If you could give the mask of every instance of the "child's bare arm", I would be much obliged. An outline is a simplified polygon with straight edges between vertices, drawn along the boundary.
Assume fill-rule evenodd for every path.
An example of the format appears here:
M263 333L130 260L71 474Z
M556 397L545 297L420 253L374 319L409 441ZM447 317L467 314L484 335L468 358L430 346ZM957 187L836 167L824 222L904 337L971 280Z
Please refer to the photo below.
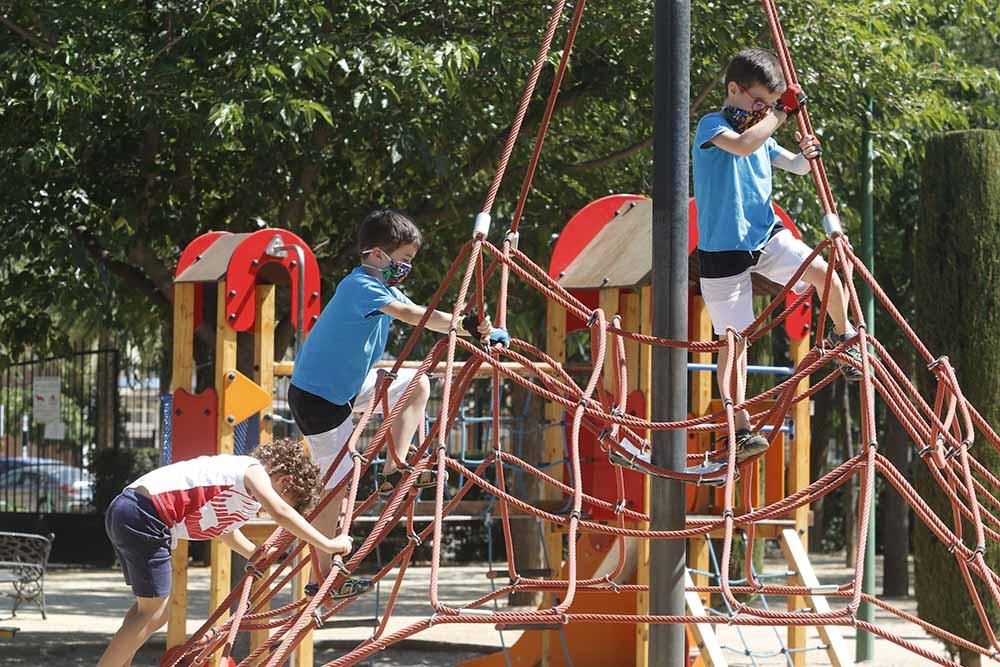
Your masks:
M418 325L428 308L424 306L397 301L393 301L380 309L384 313L413 326ZM434 310L428 320L426 327L435 332L444 334L448 333L452 315L442 311ZM488 335L493 327L488 316L480 320L477 333L481 337ZM468 336L472 332L466 332L462 326L460 317L458 331L459 335Z
M221 535L219 539L233 550L245 558L250 559L256 550L255 545L237 528L230 532Z
M262 466L252 466L247 469L245 483L247 489L275 521L280 526L311 545L325 552L335 554L345 554L350 552L351 546L350 538L342 539L338 537L332 538L325 536L311 525L279 496L272 486L268 475Z
M786 121L787 115L781 111L774 110L766 115L763 119L742 133L738 133L732 130L726 130L715 136L711 141L716 147L741 157L745 157L752 154L765 143L768 138Z

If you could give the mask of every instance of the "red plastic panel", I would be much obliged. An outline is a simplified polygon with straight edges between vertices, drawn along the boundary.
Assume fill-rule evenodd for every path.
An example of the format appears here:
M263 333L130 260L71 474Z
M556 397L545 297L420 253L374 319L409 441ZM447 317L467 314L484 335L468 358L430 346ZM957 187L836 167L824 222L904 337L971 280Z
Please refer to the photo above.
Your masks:
M182 461L204 455L217 455L218 439L217 431L218 425L218 399L215 389L209 389L194 395L182 389L178 389L173 392L173 419L171 448L172 462Z
M607 453L602 450L595 434L582 427L580 434L580 448L582 484L584 493L606 501L614 505L618 502L618 492L614 465L609 462ZM644 477L642 473L623 469L626 508L642 512L644 497ZM643 392L636 390L627 395L626 410L627 414L644 419L646 401ZM613 520L617 518L614 513L584 502L584 511L589 514L596 520ZM564 483L572 484L571 472L567 463L564 470ZM567 424L567 438L571 425ZM566 414L566 420L571 419L571 414Z
M266 256L264 252L277 234L285 245L299 245L304 251L305 260L304 275L304 332L310 331L321 311L320 292L320 275L315 256L307 244L298 236L286 230L266 228L253 233L241 242L231 257L226 275L226 311L227 323L238 332L252 329L255 317L255 305L254 290L258 271L267 264L276 263L281 265L289 272L291 289L291 314L293 326L298 324L298 269L296 253L289 251L284 258Z

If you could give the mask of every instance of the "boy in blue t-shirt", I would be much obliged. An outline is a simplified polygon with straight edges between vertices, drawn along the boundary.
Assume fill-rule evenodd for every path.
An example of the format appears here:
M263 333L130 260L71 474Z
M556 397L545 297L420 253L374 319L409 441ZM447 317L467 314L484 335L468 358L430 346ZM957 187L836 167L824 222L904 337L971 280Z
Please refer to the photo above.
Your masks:
M698 248L701 291L716 334L723 338L730 327L741 333L754 321L751 274L757 273L777 283L785 285L813 250L780 224L772 207L772 166L801 176L811 172L811 161L821 156L820 142L813 136L798 137L801 151L796 156L779 145L771 136L787 119L797 113L806 98L797 86L787 86L775 55L760 49L746 49L737 54L727 66L725 81L727 97L721 112L709 113L698 122L692 152L694 191L698 213ZM834 274L830 290L828 312L834 324L829 344L835 345L856 333L848 319L846 291L838 276ZM752 433L747 410L736 412L737 458L742 461L767 449L768 443L765 437ZM828 265L821 257L815 257L793 289L800 294L811 284L822 294ZM745 340L739 339L735 355L736 370L732 395L737 405L745 400L747 361ZM726 369L727 347L719 352L718 381L721 386ZM859 372L848 363L841 370L850 379L857 379ZM847 350L852 357L859 353L853 346Z
M397 287L412 271L412 262L422 243L422 234L410 218L396 210L379 210L368 214L358 229L358 243L362 263L341 280L295 360L288 399L292 414L323 474L345 447L354 426L352 412L364 410L371 400L377 377L374 366L384 355L393 318L416 326L425 314L426 307L414 304ZM430 393L429 379L423 374L390 430L397 457L402 461L421 422ZM490 344L510 345L507 331L492 327L488 316L480 318L473 314L461 319L460 334L489 340ZM326 535L333 535L337 528L342 496L334 498L314 520L314 525ZM417 372L412 369L400 369L387 390L390 409L395 405ZM390 493L401 475L389 457L380 480L382 493ZM339 484L352 470L353 460L345 454L328 481L327 490ZM434 310L426 325L433 332L448 333L452 315ZM329 570L329 556L320 555L322 575Z

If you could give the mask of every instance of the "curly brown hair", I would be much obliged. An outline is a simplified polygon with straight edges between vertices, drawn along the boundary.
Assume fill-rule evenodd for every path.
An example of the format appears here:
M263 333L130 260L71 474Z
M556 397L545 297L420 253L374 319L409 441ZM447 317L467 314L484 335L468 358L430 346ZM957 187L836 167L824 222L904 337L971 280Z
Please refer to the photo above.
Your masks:
M301 514L313 506L318 499L320 491L320 469L311 459L298 439L286 438L260 445L252 455L261 462L266 472L271 476L290 476L284 490L291 499L293 508Z

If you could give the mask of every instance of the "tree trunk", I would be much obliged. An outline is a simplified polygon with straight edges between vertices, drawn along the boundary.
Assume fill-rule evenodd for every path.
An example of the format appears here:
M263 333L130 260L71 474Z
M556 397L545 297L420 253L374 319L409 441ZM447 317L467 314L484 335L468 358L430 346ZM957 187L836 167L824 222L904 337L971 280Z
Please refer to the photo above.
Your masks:
M827 472L827 460L830 444L834 439L834 424L833 415L836 398L834 387L828 386L814 396L815 406L815 414L811 420L812 436L810 446L810 480L818 479ZM810 552L819 552L823 550L822 546L826 531L827 516L826 511L826 495L813 502L812 507L814 518L814 526L809 532L809 543L808 548ZM835 508L831 515L837 514Z
M883 574L883 595L887 597L907 597L909 593L910 508L891 485L887 485L879 504L880 526L884 551ZM909 477L909 461L910 443L907 435L899 421L891 414L886 414L885 428L883 444L886 455L897 469ZM905 355L901 358L897 356L905 372L911 376L912 364L912 357Z
M963 131L935 136L927 145L922 188L923 215L914 240L915 328L933 355L948 354L965 395L991 425L1000 423L1000 352L1000 322L996 316L1000 309L1000 235L1000 131ZM919 617L986 647L988 642L954 557L920 521L913 533L916 593ZM954 524L950 505L927 469L931 458L916 463L914 477L918 492L950 527ZM1000 455L978 435L970 453L995 475L1000 474ZM1000 569L1000 546L987 539L986 563L993 571ZM1000 613L987 592L983 594L989 621L995 629L1000 621ZM932 373L921 371L918 376L925 396L934 396L935 385ZM975 547L971 524L965 523L965 544ZM963 653L963 664L972 664Z
M525 434L522 440L521 450L514 453L530 464L536 466L543 465L544 443L543 431L537 428L544 424L544 402L539 396L528 396L528 390L513 384L511 391L512 414L520 415L523 408ZM518 570L539 569L545 566L544 542L537 519L517 519L512 521L512 546ZM523 498L531 504L541 498L542 482L533 476L521 474L511 479L518 485L512 490L517 495L524 494ZM536 606L542 603L542 593L523 591L511 593L508 604L526 606ZM558 570L558 562L554 567Z
M845 504L844 525L845 567L854 568L856 564L857 552L857 512L859 477L855 475L846 485L847 495ZM842 386L842 422L844 450L844 460L850 460L855 454L853 434L853 423L850 399L850 383L846 379L837 382Z

